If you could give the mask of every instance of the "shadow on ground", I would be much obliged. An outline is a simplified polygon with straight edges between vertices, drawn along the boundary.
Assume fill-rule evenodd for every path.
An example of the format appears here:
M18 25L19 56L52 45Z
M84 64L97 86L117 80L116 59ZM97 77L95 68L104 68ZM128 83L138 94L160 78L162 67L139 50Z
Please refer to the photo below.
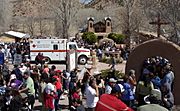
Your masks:
M60 109L59 111L66 109L68 110L68 107L70 106L66 105L59 105ZM41 111L42 107L43 106L35 106L33 110L34 111Z

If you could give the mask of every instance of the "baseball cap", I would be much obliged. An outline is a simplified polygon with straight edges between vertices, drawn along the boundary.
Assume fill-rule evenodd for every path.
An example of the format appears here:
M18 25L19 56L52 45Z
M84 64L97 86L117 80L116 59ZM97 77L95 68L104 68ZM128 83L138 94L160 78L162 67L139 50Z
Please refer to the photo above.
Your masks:
M114 83L116 83L118 81L113 78L111 78L110 77L109 82Z

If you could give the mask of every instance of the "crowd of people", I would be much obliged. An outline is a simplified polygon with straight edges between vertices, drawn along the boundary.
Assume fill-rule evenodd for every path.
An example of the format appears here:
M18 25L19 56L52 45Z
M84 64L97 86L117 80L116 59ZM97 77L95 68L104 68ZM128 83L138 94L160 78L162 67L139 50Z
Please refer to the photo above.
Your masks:
M60 109L59 103L60 99L64 95L68 96L69 105L68 109L72 111L131 111L135 110L142 111L152 111L152 108L158 110L167 111L171 111L173 107L174 103L174 98L172 93L173 89L174 73L171 65L168 60L158 56L156 57L148 58L144 63L141 76L137 80L136 74L134 70L130 70L123 78L118 78L114 77L113 71L111 76L102 79L101 74L94 75L91 65L85 65L85 69L84 74L82 79L78 79L78 68L68 73L66 70L58 69L57 66L53 65L50 68L49 65L44 63L43 58L42 52L37 55L35 64L31 64L29 59L23 59L22 64L14 64L13 61L13 54L21 54L23 58L30 53L28 49L28 44L15 44L13 45L3 46L0 52L5 54L5 60L2 67L0 78L0 93L1 97L0 100L3 101L0 106L2 111L18 111L25 107L29 110L33 110L35 101L37 99L43 104L41 111L56 111ZM114 66L115 62L113 60L111 68L115 70ZM9 68L9 64L13 64L14 66L12 70ZM85 104L83 104L83 100L86 100ZM12 63L9 62L12 60Z

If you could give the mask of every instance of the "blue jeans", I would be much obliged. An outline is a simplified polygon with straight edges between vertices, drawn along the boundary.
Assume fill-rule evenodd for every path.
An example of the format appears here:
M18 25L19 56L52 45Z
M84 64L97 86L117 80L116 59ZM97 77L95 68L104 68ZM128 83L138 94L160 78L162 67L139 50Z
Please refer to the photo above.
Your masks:
M61 97L62 91L61 90L57 90L57 98L56 98L54 103L55 105L55 110L57 111L58 110L60 95Z

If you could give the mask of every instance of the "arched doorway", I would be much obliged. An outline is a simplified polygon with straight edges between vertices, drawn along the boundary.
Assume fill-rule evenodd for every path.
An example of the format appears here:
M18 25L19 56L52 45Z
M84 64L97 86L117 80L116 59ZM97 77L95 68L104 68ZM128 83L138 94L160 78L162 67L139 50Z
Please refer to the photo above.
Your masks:
M127 61L126 66L126 67L125 71L127 74L130 69L134 69L136 72L137 79L138 79L141 73L141 70L144 60L149 57L158 56L156 55L163 57L163 58L167 58L171 63L173 66L174 71L175 75L174 88L174 92L173 92L175 99L175 103L176 105L180 105L180 95L177 93L180 93L180 85L178 85L180 82L180 47L173 43L165 40L158 39L154 39L143 43L138 46L131 52Z

